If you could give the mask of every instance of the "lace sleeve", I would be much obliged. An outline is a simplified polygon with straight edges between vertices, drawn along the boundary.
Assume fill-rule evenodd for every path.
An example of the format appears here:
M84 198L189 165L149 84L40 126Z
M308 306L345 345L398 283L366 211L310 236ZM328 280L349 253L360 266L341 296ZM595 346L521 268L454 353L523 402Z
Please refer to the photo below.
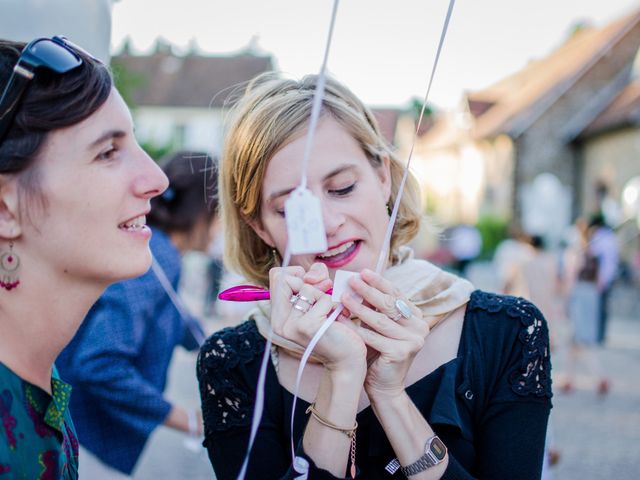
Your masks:
M549 337L547 322L538 308L526 299L510 296L476 292L474 302L476 307L483 309L489 314L503 312L509 317L518 321L517 330L517 340L521 347L516 350L521 353L517 360L518 366L510 374L509 379L511 390L519 396L552 397L551 380L551 367Z
M205 437L214 432L225 431L234 428L249 428L255 393L255 382L251 383L245 376L247 364L260 357L264 350L264 340L260 336L253 321L247 321L237 327L223 329L207 339L200 351L197 363L197 374L199 385L205 432Z
M534 395L538 397L551 397L551 369L549 335L547 323L544 317L538 308L530 302L518 297L506 312L510 315L519 318L522 326L518 338L522 345L522 358L520 370L513 373L510 379L513 391L519 395Z

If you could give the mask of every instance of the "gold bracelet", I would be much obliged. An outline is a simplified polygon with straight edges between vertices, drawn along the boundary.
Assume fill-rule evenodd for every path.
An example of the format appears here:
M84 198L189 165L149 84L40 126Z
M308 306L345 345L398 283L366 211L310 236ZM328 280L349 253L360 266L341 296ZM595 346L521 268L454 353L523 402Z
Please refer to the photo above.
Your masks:
M305 413L308 414L310 413L319 423L332 429L337 430L345 434L350 440L350 474L352 479L355 479L357 471L356 466L356 431L358 427L357 421L355 421L355 425L351 428L343 428L332 423L320 416L315 407L315 403L312 403L307 409Z
M354 437L358 426L357 420L352 428L344 428L336 425L327 420L320 416L315 407L315 403L312 403L307 409L305 413L307 414L311 413L311 414L317 421L323 425L328 427L342 432L350 438L350 439Z

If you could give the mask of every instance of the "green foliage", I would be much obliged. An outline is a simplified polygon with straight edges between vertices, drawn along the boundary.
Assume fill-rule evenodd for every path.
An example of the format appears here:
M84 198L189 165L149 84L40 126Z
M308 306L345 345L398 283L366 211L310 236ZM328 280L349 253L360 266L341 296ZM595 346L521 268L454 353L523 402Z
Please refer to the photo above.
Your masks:
M153 142L147 141L149 142L141 142L140 144L143 149L149 156L157 162L158 161L176 149L173 141L169 142L165 144L157 144Z
M413 116L417 120L420 116L422 110L423 104L423 100L415 97L410 100L410 104L409 109ZM435 113L435 109L430 104L426 104L424 112L424 117L427 118L431 116Z
M111 69L114 80L115 87L117 88L130 110L135 108L134 96L136 91L141 88L144 88L147 83L147 80L144 74L127 69L125 65L116 58L113 58L111 62Z
M485 260L489 260L492 258L496 248L501 241L507 238L508 230L509 220L499 216L484 214L486 215L481 216L475 226L480 233L482 240L482 249L480 257Z
M435 216L437 212L438 202L438 195L434 193L431 189L426 189L426 192L424 194L424 206L425 206L424 210L427 215Z

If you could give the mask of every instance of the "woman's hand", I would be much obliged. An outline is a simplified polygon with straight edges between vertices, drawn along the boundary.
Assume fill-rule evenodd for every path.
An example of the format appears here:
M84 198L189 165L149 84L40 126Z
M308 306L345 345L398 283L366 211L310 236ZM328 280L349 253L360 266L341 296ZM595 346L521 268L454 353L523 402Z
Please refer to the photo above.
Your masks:
M324 292L332 286L325 264L314 264L307 273L302 267L273 268L270 273L271 323L275 333L306 347L334 308L331 297ZM361 337L341 322L334 322L320 339L314 350L314 354L321 358L326 368L331 371L351 371L355 373L366 368L366 347ZM299 301L290 302L295 295L299 295Z
M428 323L423 319L421 311L404 297L388 280L370 270L364 269L361 274L350 279L349 284L355 293L361 297L364 302L350 294L343 295L342 301L352 314L358 317L364 325L353 325L352 329L358 333L366 345L378 353L370 362L364 386L371 401L382 398L396 397L404 392L406 375L416 354L420 351L429 332ZM395 305L398 299L403 301L410 309L410 318L405 318Z

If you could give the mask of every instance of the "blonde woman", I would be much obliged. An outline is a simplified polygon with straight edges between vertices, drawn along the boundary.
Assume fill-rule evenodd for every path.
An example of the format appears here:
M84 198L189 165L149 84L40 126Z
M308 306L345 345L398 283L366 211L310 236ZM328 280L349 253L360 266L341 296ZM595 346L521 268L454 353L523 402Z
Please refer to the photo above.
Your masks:
M328 81L308 169L308 187L321 202L329 250L317 254L293 256L289 267L278 266L287 244L284 202L300 180L305 139L317 78L311 75L296 82L269 74L257 77L235 107L225 142L220 178L223 219L227 235L225 260L251 280L270 289L270 299L238 326L215 333L201 349L198 366L207 449L218 480L236 478L246 453L260 363L270 325L276 336L267 373L264 412L248 467L247 478L294 478L306 471L309 479L359 478L382 479L392 475L422 479L456 478L539 479L551 393L547 324L538 310L525 300L474 291L470 283L415 258L405 245L417 233L420 217L417 181L409 176L391 241L391 252L383 276L373 273L404 169L382 138L372 113L345 87L333 80ZM356 295L346 294L341 299L351 318L340 317L319 341L303 376L294 424L295 472L292 465L288 424L301 352L335 306L326 293L338 268L359 273L348 282Z

